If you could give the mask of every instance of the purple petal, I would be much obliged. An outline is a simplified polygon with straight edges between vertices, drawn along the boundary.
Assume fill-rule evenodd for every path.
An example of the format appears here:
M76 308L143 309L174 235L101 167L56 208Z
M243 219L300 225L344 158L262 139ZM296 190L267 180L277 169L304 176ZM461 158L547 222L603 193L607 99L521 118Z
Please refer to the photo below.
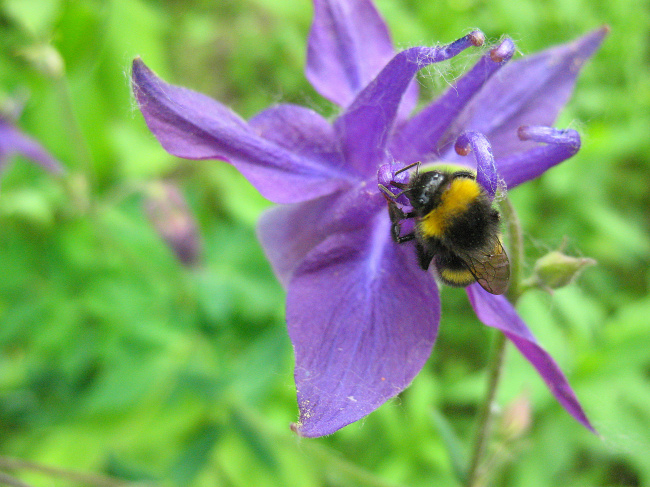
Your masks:
M336 120L335 128L342 142L346 160L351 168L365 176L375 174L378 167L386 157L386 145L393 127L403 94L417 72L427 65L449 59L471 46L481 45L485 36L479 31L475 31L448 45L433 48L423 47L415 47L398 53L367 87L363 89L343 115Z
M537 125L552 126L561 110L569 99L579 72L588 59L598 48L609 31L609 27L602 27L570 43L548 49L537 54L509 64L500 71L499 76L492 77L461 114L455 128L455 134L469 130L483 133L492 144L495 158L499 159L512 153L534 147L534 143L522 143L517 136L517 129L524 125Z
M310 437L327 435L365 416L402 391L420 370L428 357L436 337L439 322L440 308L437 286L431 275L420 270L412 247L397 245L390 240L390 222L383 211L366 227L351 232L331 235L313 250L295 272L288 291L287 322L296 357L295 375L301 422L295 428L300 435Z
M306 76L317 91L326 98L343 107L347 106L361 89L372 79L391 58L394 52L387 27L370 0L314 0L314 19L309 36L307 57Z
M497 161L498 172L510 189L529 180L536 178L549 169L577 153L581 144L580 135L574 130L561 130L548 127L530 126L519 127L518 133L520 140L530 140L548 145L534 147L525 151L512 154Z
M321 198L297 204L276 206L264 211L258 223L258 237L280 283L287 289L294 270L302 261L307 254L311 250L327 236L326 232L331 221L330 206L331 196L326 196Z
M454 148L459 155L467 156L472 151L476 161L477 181L486 191L490 198L493 199L497 190L498 182L498 176L490 144L482 134L474 132L466 132L459 137Z
M260 136L296 154L312 160L319 161L328 166L343 169L343 161L338 142L332 125L317 113L307 108L296 105L283 104L265 110L249 120L249 125L256 130Z
M312 249L329 235L333 233L348 231L367 226L367 222L381 209L385 208L385 200L368 184L362 184L351 190L296 204L276 206L264 212L258 224L258 237L279 281L287 288L295 269Z
M0 168L2 168L3 162L10 156L17 153L37 163L47 170L54 173L60 173L64 170L61 164L35 140L22 132L12 124L6 120L0 117Z
M326 165L319 161L295 154L260 136L244 121L227 108L209 97L187 89L167 84L161 80L138 58L133 61L133 89L141 111L149 128L167 151L176 156L191 159L222 159L232 163L266 198L279 203L290 203L308 200L334 192L350 184L351 176L337 168Z
M562 371L548 353L540 347L531 332L512 306L504 296L496 296L488 293L475 283L466 289L471 303L479 319L486 325L501 330L536 369L560 404L576 419L591 431L595 432Z
M490 78L495 73L508 62L514 53L515 47L512 39L506 38L489 52L481 58L477 64L443 95L430 105L422 110L399 129L391 143L391 152L395 159L408 164L414 162L428 159L432 155L437 155L439 140L460 112Z

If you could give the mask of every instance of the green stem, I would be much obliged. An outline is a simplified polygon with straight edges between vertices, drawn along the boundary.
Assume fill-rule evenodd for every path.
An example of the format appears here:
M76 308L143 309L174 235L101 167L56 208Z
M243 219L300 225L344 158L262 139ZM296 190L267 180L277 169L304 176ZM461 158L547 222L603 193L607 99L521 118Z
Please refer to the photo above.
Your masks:
M88 474L47 466L16 458L2 456L0 459L0 469L13 471L20 470L27 470L40 473L44 475L63 479L83 485L102 487L123 487L129 485L129 483L107 477L94 474ZM27 484L21 483L7 484L10 485L22 486ZM3 481L0 476L0 483Z
M481 467L491 435L492 424L494 420L494 414L497 408L496 399L498 388L504 367L507 341L505 335L499 331L496 335L494 343L494 349L489 365L489 376L486 396L481 408L476 436L474 443L469 469L465 484L468 487L477 487L482 484L483 474ZM509 241L509 257L511 272L511 277L507 297L512 304L516 303L524 290L521 280L523 260L523 236L519 220L512 203L505 197L501 202L502 213L507 223L507 229Z
M64 75L56 79L56 84L61 101L63 121L66 125L66 129L72 140L71 140L78 158L79 169L82 171L92 184L94 179L93 167L91 153L80 127L74 109L73 100L67 78Z
M466 483L467 487L477 487L481 478L481 464L485 454L491 433L492 425L494 418L494 413L497 407L496 400L496 396L503 369L504 367L507 341L505 336L502 332L498 332L495 338L494 349L489 366L489 377L486 397L481 409L479 419L479 425L474 444L469 471Z
M67 78L63 75L55 79L56 86L59 94L62 112L62 119L77 157L76 166L68 172L68 176L64 178L64 187L68 193L78 214L84 214L93 204L92 193L95 182L94 166L92 160L91 152L81 129L75 114L72 96Z
M507 223L507 228L509 240L509 249L510 253L509 257L511 274L510 279L510 284L507 296L510 301L514 306L522 294L523 290L522 285L522 279L524 256L523 234L520 221L514 208L511 202L508 198L504 198L500 203L501 211L504 218Z
M18 479L7 474L0 472L0 485L6 485L12 487L31 487L30 485L25 483Z

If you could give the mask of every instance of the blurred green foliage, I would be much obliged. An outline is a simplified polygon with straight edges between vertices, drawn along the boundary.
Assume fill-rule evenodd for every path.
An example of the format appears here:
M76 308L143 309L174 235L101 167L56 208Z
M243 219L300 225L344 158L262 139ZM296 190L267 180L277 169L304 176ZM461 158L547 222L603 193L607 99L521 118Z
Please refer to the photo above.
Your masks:
M0 215L0 472L6 457L157 486L457 486L454 468L466 454L484 387L491 332L478 324L462 291L445 289L442 331L429 364L405 393L362 421L324 439L300 440L287 427L297 416L292 376L292 353L283 322L284 296L255 238L255 220L268 204L227 164L211 161L186 162L167 155L148 131L131 98L128 79L131 60L138 54L164 79L208 93L247 117L276 102L296 102L331 115L335 110L310 87L302 74L312 6L309 1L241 0L4 0L0 5L0 102L4 108L25 104L18 126L42 142L68 168L68 175L57 179L17 156L1 175ZM510 34L524 55L566 41L608 22L613 30L601 50L585 68L574 97L557 124L580 129L584 146L576 157L510 194L525 225L528 265L569 237L568 253L598 260L576 283L550 296L536 290L525 295L518 307L536 335L562 366L601 436L593 436L565 413L522 357L511 352L499 399L504 406L529 397L530 411L506 408L490 452L492 486L650 486L650 341L649 334L650 80L648 41L649 5L630 2L467 0L377 0L399 46L450 41L478 26L491 41ZM142 208L147 184L162 179L180 186L200 227L203 242L202 265L184 268L156 232ZM477 57L469 53L421 76L427 97L440 91ZM8 471L34 486L79 485L26 468ZM505 421L516 412L532 415L530 428ZM513 440L512 423L521 427Z

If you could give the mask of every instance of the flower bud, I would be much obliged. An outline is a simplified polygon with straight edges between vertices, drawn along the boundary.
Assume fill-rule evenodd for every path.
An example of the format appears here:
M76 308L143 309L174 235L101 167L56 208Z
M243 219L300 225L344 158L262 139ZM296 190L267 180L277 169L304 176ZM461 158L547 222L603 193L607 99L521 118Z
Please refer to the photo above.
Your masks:
M538 260L535 264L533 278L538 286L549 289L557 289L565 286L571 283L585 268L596 264L595 259L568 256L559 251L552 251Z
M49 44L38 44L23 49L20 53L26 59L37 69L47 76L57 80L65 74L65 64L62 57L56 48Z
M501 418L499 430L504 438L510 441L521 438L528 430L531 424L531 408L530 399L527 393L523 393L509 404L504 410Z
M169 183L157 182L149 186L144 204L147 215L159 234L175 254L181 263L188 266L196 264L199 260L201 245L197 225L182 194L177 187Z

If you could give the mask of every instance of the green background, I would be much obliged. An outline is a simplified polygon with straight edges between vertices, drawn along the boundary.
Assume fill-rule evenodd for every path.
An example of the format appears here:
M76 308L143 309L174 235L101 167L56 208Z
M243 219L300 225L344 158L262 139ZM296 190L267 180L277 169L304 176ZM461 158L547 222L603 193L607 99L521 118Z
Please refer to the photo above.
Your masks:
M310 1L242 0L5 0L0 3L0 101L6 111L25 104L18 125L45 145L69 170L59 179L18 156L4 169L0 194L0 469L34 486L104 485L90 479L80 483L27 468L6 469L12 458L154 486L458 486L453 468L467 452L484 389L492 334L475 319L463 290L444 289L441 334L429 362L406 392L363 420L323 439L298 439L288 427L298 417L292 375L292 352L284 325L284 291L276 281L254 235L258 214L269 205L230 165L213 161L183 161L166 154L148 131L131 97L128 79L131 61L137 54L165 80L208 93L247 118L275 102L301 103L330 116L335 110L310 87L303 75L307 35L313 11ZM556 125L580 130L584 144L578 155L538 179L509 193L524 224L528 273L538 257L567 241L567 253L598 260L576 283L553 294L531 290L517 307L540 341L563 368L601 437L589 433L560 407L530 365L512 348L499 397L502 408L491 449L488 484L508 486L650 486L650 422L649 173L650 132L649 5L630 1L377 0L398 47L453 41L473 28L481 28L491 42L510 34L523 55L572 39L607 22L613 31L580 77L574 96ZM203 249L201 266L184 268L157 234L142 207L152 183L161 179L179 185L200 228ZM476 50L420 74L425 98L439 92L476 60Z

